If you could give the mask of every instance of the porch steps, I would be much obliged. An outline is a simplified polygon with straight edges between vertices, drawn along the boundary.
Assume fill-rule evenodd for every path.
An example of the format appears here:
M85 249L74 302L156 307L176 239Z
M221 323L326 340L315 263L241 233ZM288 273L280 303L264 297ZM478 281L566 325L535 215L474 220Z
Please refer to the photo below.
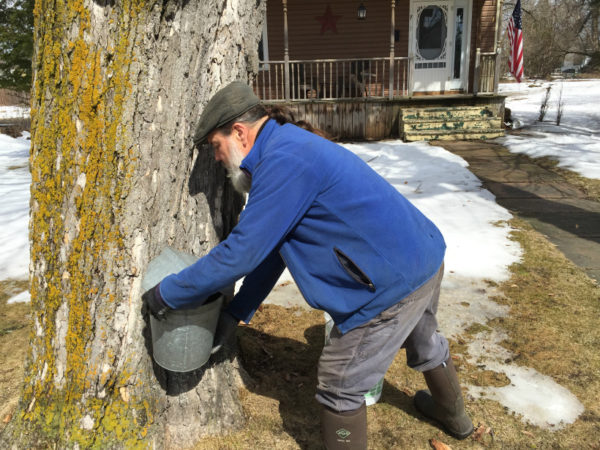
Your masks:
M403 139L407 141L432 140L449 140L489 139L504 136L501 119L486 107L467 106L459 107L402 108L400 120Z

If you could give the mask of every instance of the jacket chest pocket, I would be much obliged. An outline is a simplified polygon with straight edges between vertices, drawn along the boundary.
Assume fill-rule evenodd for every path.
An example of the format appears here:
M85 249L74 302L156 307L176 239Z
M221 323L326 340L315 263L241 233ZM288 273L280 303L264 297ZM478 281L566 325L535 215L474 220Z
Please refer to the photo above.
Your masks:
M338 260L342 267L353 279L373 292L375 291L375 287L372 281L358 265L350 258L338 248L334 247L334 252Z

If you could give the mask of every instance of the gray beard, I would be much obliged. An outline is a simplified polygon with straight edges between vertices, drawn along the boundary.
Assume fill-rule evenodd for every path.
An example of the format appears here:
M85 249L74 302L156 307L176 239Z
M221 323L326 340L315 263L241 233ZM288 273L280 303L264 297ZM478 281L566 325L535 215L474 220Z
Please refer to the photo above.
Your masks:
M228 175L235 190L241 194L245 194L249 192L251 187L251 178L243 171L239 167L231 171L229 171Z
M229 143L229 147L230 161L226 168L231 182L235 190L241 194L245 194L249 192L251 187L251 177L239 168L243 160L244 156L234 143Z

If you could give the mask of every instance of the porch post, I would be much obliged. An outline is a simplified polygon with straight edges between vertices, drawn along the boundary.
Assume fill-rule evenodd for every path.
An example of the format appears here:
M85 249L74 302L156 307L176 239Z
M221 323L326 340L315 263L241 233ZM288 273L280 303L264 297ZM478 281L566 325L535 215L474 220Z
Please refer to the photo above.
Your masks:
M285 94L285 99L288 100L290 99L290 80L289 59L288 36L287 6L287 0L282 0L283 5L284 23L284 72Z
M476 50L475 67L474 72L473 93L475 97L478 93L479 91L480 69L480 63L481 55L480 57L481 52L479 46Z
M391 19L390 42L390 60L389 83L389 99L393 99L394 89L394 82L395 44L395 0L391 0Z
M494 75L494 93L496 96L498 92L499 74L499 65L501 49L498 45L500 38L500 28L501 12L501 8L502 0L496 0L496 17L495 21L494 46L494 51L495 55L494 60L495 70Z
M495 54L494 61L494 95L498 95L499 79L500 63L499 65L501 51L500 47L498 47Z
M499 39L500 39L499 33L500 31L500 22L501 8L502 0L496 0L496 16L495 20L494 47L494 53L497 53Z

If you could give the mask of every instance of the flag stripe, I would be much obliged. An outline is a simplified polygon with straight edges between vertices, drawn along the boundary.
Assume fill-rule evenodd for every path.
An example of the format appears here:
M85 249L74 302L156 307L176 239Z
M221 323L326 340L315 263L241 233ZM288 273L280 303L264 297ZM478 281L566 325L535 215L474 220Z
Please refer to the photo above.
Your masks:
M522 30L521 7L520 0L518 0L508 23L507 32L510 45L510 49L508 61L510 71L517 81L520 82L523 76L523 41Z

